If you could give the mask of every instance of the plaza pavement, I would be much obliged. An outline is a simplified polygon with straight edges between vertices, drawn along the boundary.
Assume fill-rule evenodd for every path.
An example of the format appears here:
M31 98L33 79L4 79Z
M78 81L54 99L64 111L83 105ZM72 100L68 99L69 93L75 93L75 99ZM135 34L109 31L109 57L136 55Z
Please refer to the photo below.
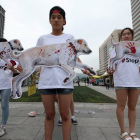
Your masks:
M75 117L76 117L78 121L78 125L72 125L72 127L71 140L121 140L119 137L119 128L115 114L116 104L112 103L77 103L76 101L75 106L75 110L83 110L84 113L79 113L75 113ZM41 102L11 102L10 105L10 113L7 125L6 124L7 135L0 137L0 140L45 140L44 135L44 123L45 115L44 113L36 116L37 117L27 117L29 116L27 114L31 111L35 111L42 112L44 111L43 106ZM62 140L62 127L57 125L58 119L59 119L59 115L58 108L56 106L55 128L54 126L53 140ZM105 87L101 86L92 86L90 85L89 87L94 89L113 98L115 98L115 91L112 87L110 90L105 89ZM135 132L140 138L140 102L139 100L137 107L137 116ZM127 108L126 107L125 112L125 125L128 131L129 124L128 126L127 112L128 114ZM93 111L96 113L94 114L85 113L87 111ZM26 86L23 90L23 92L27 90ZM1 118L1 108L0 110L0 120Z

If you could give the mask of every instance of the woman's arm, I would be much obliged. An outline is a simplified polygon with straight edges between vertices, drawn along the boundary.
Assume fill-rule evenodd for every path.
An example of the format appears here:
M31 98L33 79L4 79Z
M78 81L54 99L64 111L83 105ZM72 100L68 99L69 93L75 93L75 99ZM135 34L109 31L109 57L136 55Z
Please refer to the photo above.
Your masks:
M113 75L114 71L115 72L117 65L116 63L115 65L115 70L111 70L108 68L107 67L107 72L108 74Z
M18 70L18 72L22 72L22 67L19 65L16 66L18 67L14 69Z
M82 74L88 74L86 75L91 76L90 72L86 69L87 70L80 70L84 73ZM81 58L78 58L78 62L81 63L83 62L79 59ZM92 66L91 69L93 69Z

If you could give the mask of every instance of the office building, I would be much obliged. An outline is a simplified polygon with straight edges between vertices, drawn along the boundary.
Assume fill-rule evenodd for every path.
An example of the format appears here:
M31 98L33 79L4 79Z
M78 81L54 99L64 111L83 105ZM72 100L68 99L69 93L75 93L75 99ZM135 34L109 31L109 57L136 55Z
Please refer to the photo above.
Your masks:
M5 11L0 4L0 37L3 37L4 33L4 29L5 21Z
M110 34L110 35L99 48L99 68L100 66L99 71L99 75L101 75L105 73L108 66L109 53L111 52L111 39L113 38L114 43L115 42L119 42L119 38L120 36L121 30L116 30L114 31Z
M132 20L133 27L134 33L134 40L136 41L140 41L140 0L131 0L131 6Z

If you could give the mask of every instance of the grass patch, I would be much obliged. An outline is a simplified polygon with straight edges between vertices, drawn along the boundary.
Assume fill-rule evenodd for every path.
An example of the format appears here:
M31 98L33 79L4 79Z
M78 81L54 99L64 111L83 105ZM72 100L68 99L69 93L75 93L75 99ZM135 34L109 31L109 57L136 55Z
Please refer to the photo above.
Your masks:
M79 86L81 87L75 86L74 89L73 97L75 102L80 102L95 103L116 103L116 100L113 99L107 96L103 95L103 94L96 91L88 87L84 86ZM41 99L41 95L39 93L38 88L36 91L36 94L32 95L29 98L28 96L28 92L23 92L22 97L19 99L10 99L10 102L39 102L43 101Z
M104 95L101 93L90 88L85 86L80 86L82 87L78 86L75 86L74 89L74 101L76 102L80 102L95 103L116 103L116 100L113 99L105 95Z
M22 97L18 99L12 99L11 97L10 102L42 102L41 95L40 96L39 91L40 90L36 89L36 94L34 94L30 96L28 96L28 91L22 93Z

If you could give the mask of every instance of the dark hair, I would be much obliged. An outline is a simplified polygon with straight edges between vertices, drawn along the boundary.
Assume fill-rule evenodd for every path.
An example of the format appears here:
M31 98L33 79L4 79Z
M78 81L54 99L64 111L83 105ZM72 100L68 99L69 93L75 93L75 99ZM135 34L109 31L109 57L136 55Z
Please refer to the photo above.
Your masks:
M52 14L54 13L52 12L56 10L59 11L60 14L62 15L63 19L66 19L65 14L66 16L64 9L63 9L59 6L54 6L54 7L50 9L49 18L50 19ZM62 28L62 32L64 30L63 26Z
M0 42L6 42L8 41L4 38L0 38Z
M49 19L50 19L53 12L55 10L59 11L61 15L62 15L64 19L66 19L65 16L66 15L64 10L60 7L58 6L53 6L55 7L51 8L49 15Z
M121 31L120 37L120 41L122 36L122 35L125 30L129 30L131 32L132 36L133 39L134 34L133 30L131 28L127 27L125 28Z

